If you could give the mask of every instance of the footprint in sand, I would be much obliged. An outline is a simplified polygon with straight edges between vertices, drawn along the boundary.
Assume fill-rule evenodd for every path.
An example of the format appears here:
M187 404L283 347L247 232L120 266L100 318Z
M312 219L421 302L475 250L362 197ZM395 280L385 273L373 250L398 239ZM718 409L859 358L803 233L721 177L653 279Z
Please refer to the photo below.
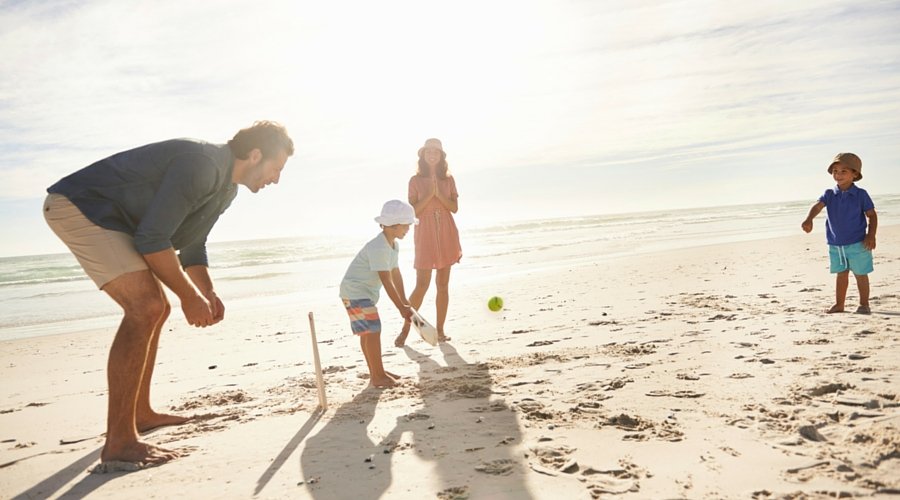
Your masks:
M647 396L656 397L661 397L666 396L680 398L697 398L701 397L705 395L705 393L698 393L694 391L688 390L684 390L672 392L664 390L653 390L646 393Z
M505 403L498 401L493 401L487 406L478 406L470 407L467 411L478 413L488 412L505 411L510 409Z
M483 462L482 464L475 466L475 470L481 472L491 475L502 475L504 476L512 474L513 470L516 466L516 462L510 459L500 459L487 462Z
M828 383L820 386L815 387L807 391L810 396L820 396L837 392L849 390L855 387L849 384L839 383Z
M438 493L437 496L438 500L467 500L469 497L469 490L468 486L459 486L446 489Z
M541 403L530 398L526 398L514 405L514 408L518 411L520 411L527 420L555 420L559 418L559 413L548 409Z
M599 499L605 494L623 494L629 492L636 492L640 490L636 481L632 479L598 478L592 480L587 488L593 499Z
M596 382L581 383L576 386L576 391L583 392L593 393L599 390L606 391L611 391L623 388L625 385L634 381L632 378L621 377L613 379L606 383Z
M609 418L607 418L605 423L598 423L598 426L606 425L610 425L620 429L630 431L651 429L654 425L652 423L638 416L633 417L623 413L622 414Z
M576 450L575 449L564 445L559 447L543 446L530 447L531 452L538 460L540 465L559 471L566 472L566 470L571 468L569 456Z
M631 463L626 458L619 461L621 468L610 470L597 470L591 467L586 468L582 473L583 479L587 484L587 488L593 499L603 498L605 494L623 494L629 492L638 492L640 488L639 480L644 477L649 477L649 474L641 468Z

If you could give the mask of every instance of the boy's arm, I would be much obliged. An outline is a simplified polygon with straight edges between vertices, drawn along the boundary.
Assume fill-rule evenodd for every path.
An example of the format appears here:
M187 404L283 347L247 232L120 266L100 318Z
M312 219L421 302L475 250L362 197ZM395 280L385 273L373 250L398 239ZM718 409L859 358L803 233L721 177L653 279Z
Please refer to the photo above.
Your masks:
M863 242L864 247L869 250L875 249L876 245L876 234L878 223L877 215L874 209L870 209L864 213L868 218L868 230Z
M409 319L412 314L403 291L402 277L400 276L399 269L396 268L391 271L378 271L378 274L386 293L397 308L404 319ZM396 286L394 276L397 276Z
M405 292L402 275L399 268L394 268L391 272L392 281L396 290L404 305L409 305Z
M824 202L819 201L811 207L808 214L806 218L801 225L803 230L808 233L813 229L813 220L821 211L825 206Z

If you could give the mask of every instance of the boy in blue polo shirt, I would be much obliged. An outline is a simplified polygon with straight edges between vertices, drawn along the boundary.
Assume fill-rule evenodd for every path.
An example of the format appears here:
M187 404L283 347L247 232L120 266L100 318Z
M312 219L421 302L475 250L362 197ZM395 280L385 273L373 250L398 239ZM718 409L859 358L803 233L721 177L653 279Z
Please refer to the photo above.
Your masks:
M836 303L825 312L832 313L843 312L848 284L850 271L854 272L859 293L860 304L856 311L860 314L870 314L868 274L873 271L873 262L872 251L876 246L877 215L872 200L866 191L856 186L854 182L862 179L860 158L852 153L838 153L828 167L828 171L833 177L838 185L827 190L811 208L801 227L807 234L813 229L813 220L823 208L827 208L826 235L829 248L831 273L836 273Z

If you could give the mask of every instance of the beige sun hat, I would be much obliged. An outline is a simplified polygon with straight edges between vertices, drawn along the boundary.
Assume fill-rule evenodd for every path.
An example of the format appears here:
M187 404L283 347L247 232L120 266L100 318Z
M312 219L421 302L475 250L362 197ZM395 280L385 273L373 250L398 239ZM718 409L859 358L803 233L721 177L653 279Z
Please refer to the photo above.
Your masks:
M379 224L385 226L391 226L399 224L417 224L418 220L415 216L415 212L413 207L407 203L397 199L388 201L384 204L380 215L374 219Z
M425 145L418 150L418 156L421 157L425 149L430 148L436 149L444 153L445 153L442 148L442 144L440 140L435 138L430 138L425 141Z
M862 175L861 171L862 165L861 159L855 154L847 152L843 152L836 155L827 169L828 173L832 173L834 165L839 163L856 172L857 176L855 180L862 180Z

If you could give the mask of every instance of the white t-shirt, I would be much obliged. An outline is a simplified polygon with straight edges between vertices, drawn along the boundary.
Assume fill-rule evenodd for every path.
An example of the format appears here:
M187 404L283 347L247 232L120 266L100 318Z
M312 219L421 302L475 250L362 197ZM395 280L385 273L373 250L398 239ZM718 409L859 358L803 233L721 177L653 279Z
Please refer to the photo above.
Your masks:
M382 284L378 274L379 271L391 271L398 267L399 255L399 243L395 240L393 248L390 247L384 234L380 233L366 244L355 257L349 266L340 285L340 298L345 299L359 299L368 298L377 303Z

